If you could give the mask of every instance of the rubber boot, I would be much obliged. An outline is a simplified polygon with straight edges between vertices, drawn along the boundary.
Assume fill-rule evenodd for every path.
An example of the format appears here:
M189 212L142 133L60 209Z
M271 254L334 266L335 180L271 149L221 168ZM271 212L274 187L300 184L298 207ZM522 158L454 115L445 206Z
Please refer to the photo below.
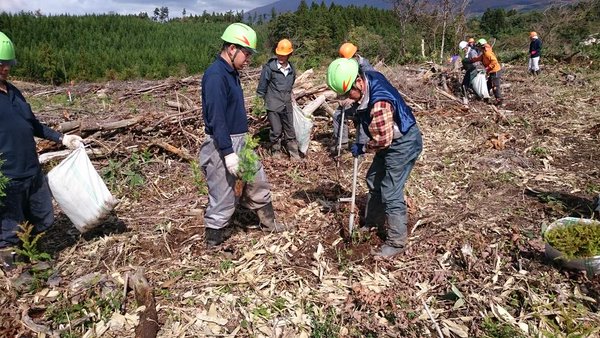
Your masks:
M16 253L14 248L10 247L5 247L7 248L0 248L0 268L5 271L9 271L13 270L16 266Z
M406 220L407 222L406 212L402 215L386 216L389 229L388 230L387 239L378 251L373 252L374 255L387 258L392 257L404 251L406 246L407 237L407 233Z
M383 206L380 200L378 201L370 192L367 196L367 199L365 211L365 225L358 230L362 232L366 231L370 231L373 229L377 229L378 234L380 238L385 239L386 236L384 227L385 223L385 211Z
M274 158L280 158L282 157L281 144L278 142L274 143L273 143L271 147L271 156Z
M256 211L261 225L261 230L268 232L277 232L277 233L289 230L287 226L284 224L276 221L273 206L271 202Z
M300 157L298 147L298 143L294 140L295 141L291 141L287 142L286 147L287 151L289 152L290 156L291 159L296 160L300 159Z
M224 227L226 228L217 229L209 228L205 228L205 239L207 247L215 247L221 244L231 236L232 232L231 227Z

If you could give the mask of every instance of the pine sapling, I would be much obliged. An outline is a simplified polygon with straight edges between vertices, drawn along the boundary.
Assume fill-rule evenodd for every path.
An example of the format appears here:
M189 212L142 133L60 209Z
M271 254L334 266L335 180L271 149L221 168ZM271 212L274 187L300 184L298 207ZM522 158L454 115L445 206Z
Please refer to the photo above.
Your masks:
M242 193L244 187L246 183L254 182L256 175L258 171L258 161L259 159L257 155L254 150L258 145L258 138L254 138L249 135L245 135L245 143L238 156L240 161L239 166L238 180L236 182L235 191L235 195L239 197Z
M6 196L5 190L9 181L9 178L4 175L2 171L0 171L0 197L2 197ZM0 168L3 166L4 162L5 161L0 158ZM0 205L2 205L2 203L0 200Z

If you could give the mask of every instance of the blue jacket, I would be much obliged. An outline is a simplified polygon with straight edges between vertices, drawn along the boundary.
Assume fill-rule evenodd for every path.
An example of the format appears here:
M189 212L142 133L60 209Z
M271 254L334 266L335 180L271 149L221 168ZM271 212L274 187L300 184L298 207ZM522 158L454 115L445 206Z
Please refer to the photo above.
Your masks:
M540 39L538 38L534 39L532 39L530 43L529 52L530 58L538 57L541 56L542 43ZM532 55L532 51L535 51L534 55L533 53Z
M372 119L370 113L375 103L379 101L386 101L392 104L394 108L394 121L402 134L405 134L417 123L410 107L405 103L397 89L390 84L383 74L375 71L368 71L363 74L367 78L369 94L368 108L359 112L359 122L364 132L371 138L369 127Z
M218 54L216 60L205 70L202 80L201 96L203 107L203 118L205 125L205 133L212 136L223 156L233 153L232 143L230 135L241 134L248 132L248 122L245 109L243 92L239 77L239 73L231 66Z
M36 118L21 92L13 85L7 82L8 93L0 92L0 158L5 161L0 170L4 175L10 178L15 179L30 177L35 175L40 171L40 166L37 154L34 136L37 137L59 142L62 134L44 125Z

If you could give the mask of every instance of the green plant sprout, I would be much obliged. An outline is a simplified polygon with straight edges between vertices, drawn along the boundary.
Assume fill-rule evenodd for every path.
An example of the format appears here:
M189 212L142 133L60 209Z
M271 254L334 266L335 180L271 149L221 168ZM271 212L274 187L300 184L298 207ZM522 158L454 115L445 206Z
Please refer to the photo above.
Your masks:
M22 244L22 249L16 247L16 252L21 255L28 257L31 262L33 263L41 261L46 261L51 259L51 257L48 253L40 252L37 246L38 240L46 233L42 232L34 236L31 234L34 228L33 224L26 222L20 225L21 231L17 232L17 237L21 240Z
M2 197L6 196L5 190L10 179L3 174L1 170L0 172L0 197ZM0 168L3 166L4 162L5 161L0 158ZM2 205L2 203L0 200L0 205Z
M244 182L249 183L253 182L258 171L258 155L253 151L258 145L258 138L254 138L249 135L245 135L245 145L241 150L239 154L239 175L240 179Z
M203 177L200 167L197 161L191 161L190 164L192 172L192 174L193 182L197 189L199 195L205 195L209 192L208 191L207 185Z
M256 117L260 117L266 113L266 109L264 101L264 99L258 96L255 96L252 103L252 115Z

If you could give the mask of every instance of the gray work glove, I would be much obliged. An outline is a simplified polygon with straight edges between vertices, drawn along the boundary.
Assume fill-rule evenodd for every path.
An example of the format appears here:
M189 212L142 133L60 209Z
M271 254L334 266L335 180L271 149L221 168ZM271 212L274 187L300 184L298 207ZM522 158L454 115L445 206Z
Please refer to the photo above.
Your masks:
M75 149L79 147L83 146L83 141L81 137L77 135L63 135L62 142L63 145L70 149Z

